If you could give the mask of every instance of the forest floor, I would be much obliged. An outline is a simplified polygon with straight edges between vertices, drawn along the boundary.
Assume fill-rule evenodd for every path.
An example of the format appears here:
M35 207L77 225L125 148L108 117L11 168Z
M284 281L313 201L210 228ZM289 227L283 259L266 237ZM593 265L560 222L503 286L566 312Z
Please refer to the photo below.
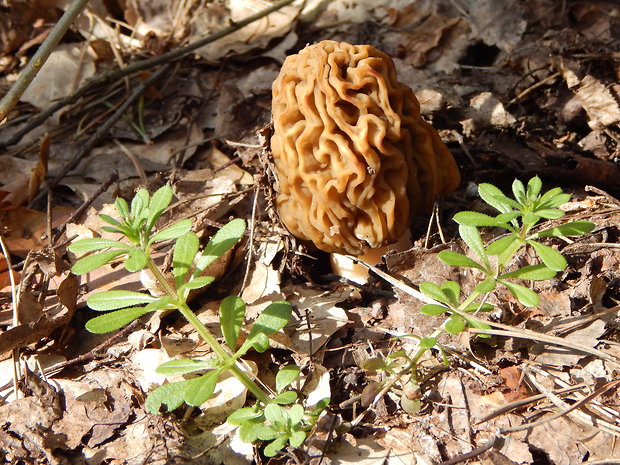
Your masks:
M215 42L173 58L167 54L268 7L270 1L91 1L0 129L0 235L3 245L0 275L0 463L75 464L258 463L369 464L620 464L620 52L620 6L614 1L506 0L380 0L295 2ZM386 256L379 267L392 281L373 274L363 286L341 279L330 270L328 255L292 240L273 209L268 146L272 85L286 56L325 39L372 45L394 58L399 80L415 90L424 117L433 124L457 161L462 179L459 189L438 201L435 218L417 217L412 227L412 248ZM330 397L330 404L303 446L268 459L261 448L240 444L226 418L226 400L220 395L201 408L184 406L171 413L153 415L145 412L145 396L165 380L156 365L179 356L204 357L210 350L177 313L147 315L118 334L91 335L83 326L94 314L84 303L93 292L119 287L141 291L150 283L120 266L107 265L79 281L68 269L76 257L65 250L72 239L91 236L103 225L97 214L111 214L114 197L130 199L139 186L152 192L166 183L173 185L175 200L162 222L190 218L204 242L231 218L243 218L252 226L214 285L191 302L201 321L217 332L217 307L224 296L239 295L246 301L248 324L272 301L285 300L293 304L294 316L265 353L247 355L268 385L284 364L297 363L317 395ZM545 191L558 186L571 195L562 217L541 226L582 219L596 224L591 234L543 241L563 253L569 266L550 280L528 283L541 297L537 305L526 307L506 291L497 290L488 297L495 310L483 317L509 328L486 340L469 331L439 336L448 361L435 349L420 360L421 392L410 393L403 378L373 404L367 400L385 373L364 369L365 361L402 351L410 355L446 318L421 314L421 302L406 290L425 282L455 281L471 293L481 276L443 264L436 255L441 250L465 251L452 215L465 209L490 213L478 196L478 184L491 183L508 193L515 178L525 182L538 175ZM62 13L61 1L10 2L0 13L0 94L4 94ZM526 249L514 259L521 266L537 264L536 254ZM156 252L160 264L171 257L164 247ZM484 229L484 241L496 238L497 231ZM114 72L141 63L132 73ZM56 104L58 111L36 118Z

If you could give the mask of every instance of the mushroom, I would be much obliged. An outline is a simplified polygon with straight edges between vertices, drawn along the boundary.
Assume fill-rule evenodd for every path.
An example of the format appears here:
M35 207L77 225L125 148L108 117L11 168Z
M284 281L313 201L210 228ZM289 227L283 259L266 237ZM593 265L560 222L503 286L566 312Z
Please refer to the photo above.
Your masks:
M373 249L396 242L408 231L412 215L430 212L436 196L452 192L460 182L459 171L452 156L434 128L421 117L418 102L412 90L397 80L394 63L389 56L369 45L358 45L326 40L305 48L297 54L287 57L273 86L272 112L274 131L271 142L276 174L279 182L276 205L280 218L289 231L300 240L312 242L317 248L329 252L359 256Z

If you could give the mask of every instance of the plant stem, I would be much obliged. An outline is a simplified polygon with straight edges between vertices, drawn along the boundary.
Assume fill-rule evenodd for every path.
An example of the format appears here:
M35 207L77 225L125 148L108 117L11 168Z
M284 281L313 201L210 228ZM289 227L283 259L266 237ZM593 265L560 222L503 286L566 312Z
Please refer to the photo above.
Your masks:
M148 267L165 291L177 304L177 308L185 318L194 328L220 359L227 364L231 362L232 356L228 353L189 307L185 302L180 301L177 293L160 271L149 256L148 262ZM267 404L270 402L270 398L244 371L235 364L229 367L232 374L262 403Z
M60 41L70 26L77 16L86 5L89 0L74 0L47 37L43 42L21 73L16 81L0 102L0 123L4 120L8 114L15 106L25 91Z

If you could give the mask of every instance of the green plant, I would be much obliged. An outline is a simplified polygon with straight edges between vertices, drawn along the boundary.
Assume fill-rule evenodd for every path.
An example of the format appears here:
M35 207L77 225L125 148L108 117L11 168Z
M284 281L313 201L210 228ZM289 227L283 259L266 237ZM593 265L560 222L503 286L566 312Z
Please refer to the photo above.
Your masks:
M542 183L539 177L534 177L525 185L517 179L512 184L513 198L509 198L498 188L490 184L479 184L479 196L489 205L499 212L495 217L478 212L466 211L457 213L453 218L459 225L458 229L460 237L473 253L474 258L448 250L438 252L438 258L450 266L478 269L484 276L469 295L463 296L459 284L453 281L447 281L439 285L428 282L421 283L419 289L428 302L419 310L426 315L449 315L442 325L428 337L421 338L418 352L412 356L398 354L407 361L396 365L390 356L385 360L370 359L363 367L388 373L391 378L382 386L385 392L402 376L411 372L414 383L417 378L417 363L428 349L439 348L446 359L442 348L437 342L437 337L444 331L455 335L468 328L490 329L481 319L469 316L475 312L488 312L494 308L487 301L488 295L499 286L503 286L524 306L536 306L540 298L536 292L513 280L534 281L549 280L568 266L563 255L551 247L540 242L540 238L584 235L593 230L594 224L587 221L576 221L536 231L535 227L542 219L559 219L565 214L559 207L571 198L559 188L554 188L541 195ZM522 247L531 247L542 263L521 267L515 266L513 258ZM480 233L480 227L502 228L507 232L485 245Z
M245 304L239 297L229 296L220 303L220 323L225 345L220 344L189 307L187 300L191 291L205 287L214 281L214 277L203 275L208 266L234 246L244 235L246 226L243 220L235 219L224 226L212 237L201 253L198 236L191 231L191 220L182 220L156 233L155 224L173 199L172 189L165 185L151 196L144 188L137 192L130 205L120 197L115 203L120 220L104 214L99 217L110 225L101 227L105 231L122 235L127 241L119 241L100 238L85 239L71 244L69 250L78 254L97 252L77 260L72 269L75 274L84 274L122 257L127 271L132 272L148 269L162 288L163 296L123 290L113 290L96 293L86 300L92 310L109 312L87 321L86 328L93 333L103 333L116 330L149 312L176 309L181 313L213 351L214 357L208 360L187 359L171 360L159 366L157 372L167 375L184 375L187 379L162 385L149 394L146 401L147 411L158 414L163 404L169 412L185 404L198 407L214 395L218 381L225 372L231 372L256 398L256 404L251 408L256 415L252 419L252 425L263 424L263 434L241 435L252 442L258 439L268 440L266 431L285 431L284 435L269 444L264 452L273 455L289 444L296 447L302 443L306 431L312 427L316 412L306 413L303 405L299 402L284 411L282 406L298 401L297 392L285 390L299 374L299 367L289 367L278 374L277 395L273 398L266 392L247 374L239 360L251 349L262 352L269 348L269 336L283 328L291 317L291 305L283 301L270 303L257 318L245 340L241 342L241 330L245 317ZM174 240L171 280L167 279L154 263L151 254L152 246L158 242ZM239 413L235 413L231 421L247 430Z

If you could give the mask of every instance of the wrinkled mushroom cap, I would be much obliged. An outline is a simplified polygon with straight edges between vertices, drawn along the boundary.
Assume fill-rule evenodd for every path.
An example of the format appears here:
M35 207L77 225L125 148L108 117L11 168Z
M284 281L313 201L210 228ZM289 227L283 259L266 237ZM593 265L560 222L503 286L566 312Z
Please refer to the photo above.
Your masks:
M273 85L273 102L272 111L274 130L271 145L279 187L276 204L281 219L292 234L300 239L313 242L320 250L358 255L369 249L389 244L399 239L410 225L411 215L429 211L437 195L450 193L460 182L459 172L454 160L434 129L420 117L418 101L410 88L398 82L394 65L390 57L371 46L323 41L288 57Z

